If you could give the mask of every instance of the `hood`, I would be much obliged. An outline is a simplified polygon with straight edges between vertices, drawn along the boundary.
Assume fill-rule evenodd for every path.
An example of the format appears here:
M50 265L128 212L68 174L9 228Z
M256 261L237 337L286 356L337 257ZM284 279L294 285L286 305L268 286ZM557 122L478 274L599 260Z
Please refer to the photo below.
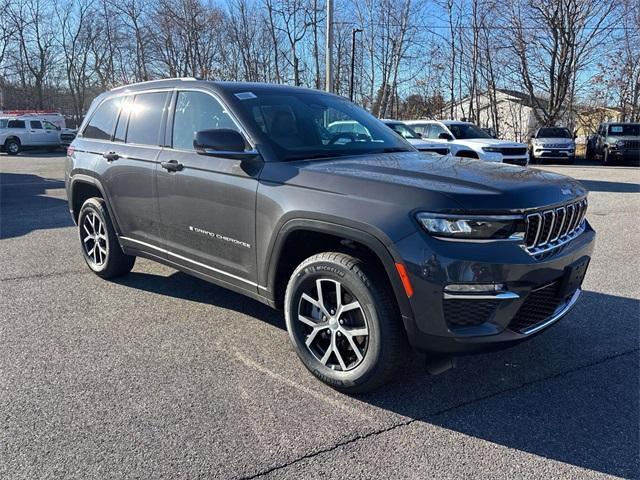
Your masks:
M448 201L438 203L438 208L443 209L442 205L447 205L446 210L484 213L501 212L516 212L565 203L586 195L587 191L578 181L565 176L541 170L506 164L486 162L449 156L440 156L414 152L390 153L367 156L345 157L330 160L297 162L288 166L298 171L286 174L287 182L310 188L320 188L345 195L369 196L377 201L403 198L420 204L422 199L428 203L437 196L449 197ZM428 204L407 205L409 210L420 208L433 208ZM409 190L414 195L408 196Z
M479 147L486 146L510 147L519 148L526 147L526 145L521 143L515 142L511 142L503 140L490 138L478 138L476 139L456 139L455 142L462 143L469 145L474 145Z

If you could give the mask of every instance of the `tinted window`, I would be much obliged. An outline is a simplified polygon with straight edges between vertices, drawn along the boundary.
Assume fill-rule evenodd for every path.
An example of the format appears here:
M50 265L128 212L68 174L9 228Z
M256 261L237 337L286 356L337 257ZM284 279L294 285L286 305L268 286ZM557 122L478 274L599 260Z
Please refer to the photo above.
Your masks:
M417 139L419 138L415 130L404 124L399 122L397 123L386 123L390 128L403 137L409 139Z
M453 134L456 139L463 139L486 138L491 138L489 135L476 126L471 124L451 124L447 126Z
M131 110L130 106L134 97L128 96L123 99L121 105L122 105L114 136L114 141L119 141L124 142L126 137L129 115Z
M228 129L239 130L224 107L211 95L201 92L179 92L175 110L173 129L173 148L187 150L193 150L193 141L197 132L202 130L215 129Z
M542 128L538 130L537 138L571 138L571 135L568 129L564 128Z
M614 136L640 136L640 124L613 124L609 126L609 135Z
M158 145L158 138L166 96L166 92L151 93L136 95L131 108L126 140L128 143L132 143L146 145Z
M120 105L121 99L117 97L106 100L101 104L100 104L91 118L90 122L84 130L83 135L86 138L90 138L102 140L110 140L114 129Z
M244 110L244 117L254 124L262 133L262 140L272 146L282 160L290 160L399 151L414 151L411 146L382 123L364 110L341 98L321 93L301 91L297 92L261 91L237 93L239 108ZM333 128L341 130L340 126L330 127L337 122L341 125L349 124L349 132L331 132Z
M42 124L40 121L30 121L30 125L32 129L43 129Z
M8 120L6 119L0 119L0 128L7 128Z
M21 120L10 120L8 123L8 128L24 129L25 127L25 121Z

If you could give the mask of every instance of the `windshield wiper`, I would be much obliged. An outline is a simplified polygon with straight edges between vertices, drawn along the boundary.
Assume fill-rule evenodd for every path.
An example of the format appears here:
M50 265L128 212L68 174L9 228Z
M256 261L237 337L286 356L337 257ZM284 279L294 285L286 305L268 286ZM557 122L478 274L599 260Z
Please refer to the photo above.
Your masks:
M404 152L408 152L413 151L402 147L389 147L382 149L382 153L391 153Z
M332 158L340 155L339 154L333 153L314 153L310 154L306 154L287 156L286 159L287 161L302 160L308 160L326 158Z

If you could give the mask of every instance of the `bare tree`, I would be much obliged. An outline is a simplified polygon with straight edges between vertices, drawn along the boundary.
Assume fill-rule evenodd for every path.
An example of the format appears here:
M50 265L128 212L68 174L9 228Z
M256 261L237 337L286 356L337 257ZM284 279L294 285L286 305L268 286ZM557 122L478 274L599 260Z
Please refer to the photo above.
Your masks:
M513 0L509 16L511 20L511 28L508 33L511 38L511 48L518 60L518 67L522 83L535 107L534 112L538 122L554 126L567 111L572 91L572 82L584 66L588 64L594 51L606 38L607 31L617 21L615 0Z

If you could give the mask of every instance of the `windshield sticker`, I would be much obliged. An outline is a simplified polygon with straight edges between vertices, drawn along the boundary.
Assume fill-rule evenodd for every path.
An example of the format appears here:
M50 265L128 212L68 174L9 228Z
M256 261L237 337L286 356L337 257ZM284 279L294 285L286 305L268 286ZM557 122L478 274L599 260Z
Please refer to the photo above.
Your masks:
M235 94L236 97L241 100L245 100L254 99L258 97L253 93L251 92L241 92Z
M623 127L621 126L611 126L611 132L614 133L622 133L623 131Z

